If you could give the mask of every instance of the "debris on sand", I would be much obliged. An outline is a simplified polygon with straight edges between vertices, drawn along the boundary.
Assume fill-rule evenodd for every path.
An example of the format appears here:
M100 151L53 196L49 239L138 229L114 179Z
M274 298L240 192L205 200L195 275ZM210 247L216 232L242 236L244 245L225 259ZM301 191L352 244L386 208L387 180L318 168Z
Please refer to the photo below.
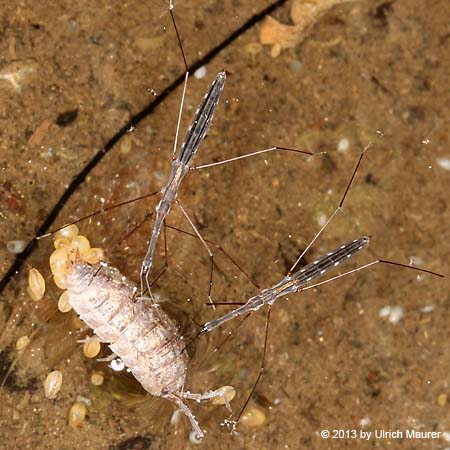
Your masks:
M291 18L294 25L284 25L268 15L264 20L260 32L260 43L264 45L272 45L271 53L272 57L277 57L280 53L282 49L293 48L302 42L306 37L313 24L318 20L320 16L332 7L338 4L353 0L293 0L291 8Z

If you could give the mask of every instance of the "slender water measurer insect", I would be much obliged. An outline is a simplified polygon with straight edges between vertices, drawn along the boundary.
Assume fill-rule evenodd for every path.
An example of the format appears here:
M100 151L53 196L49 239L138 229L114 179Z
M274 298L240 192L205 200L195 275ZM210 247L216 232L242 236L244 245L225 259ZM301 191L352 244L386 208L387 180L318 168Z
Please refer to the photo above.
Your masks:
M318 283L310 285L310 283L336 268L353 256L357 255L370 241L370 236L362 236L341 246L302 268L294 272L296 267L309 249L330 223L342 209L343 205L366 151L371 146L370 142L363 150L353 171L340 202L333 212L297 259L285 277L272 287L264 289L257 295L252 297L244 303L229 303L233 305L241 305L234 310L204 324L196 336L209 332L221 326L232 319L242 316L249 317L253 312L257 311L264 306L268 307L265 337L261 368L249 395L239 413L236 420L231 420L227 423L234 429L247 406L255 389L263 374L269 329L270 309L277 299L281 298L294 293L327 283L336 279L378 264L385 264L410 269L440 277L444 277L441 274L425 269L408 265L390 260L378 259L349 271ZM224 306L228 303L220 303Z
M146 279L147 286L150 292L148 276L152 266L153 256L158 238L165 218L169 212L173 201L176 201L177 193L183 179L189 170L189 165L203 140L210 125L225 83L226 75L222 70L217 76L199 106L183 140L178 156L174 160L172 164L172 168L167 185L161 190L162 194L162 198L156 208L156 214L154 226L147 252L142 263L141 274L141 291L143 291L142 278ZM178 203L180 207L199 237L201 237L179 202ZM174 151L176 147L177 139L175 139Z

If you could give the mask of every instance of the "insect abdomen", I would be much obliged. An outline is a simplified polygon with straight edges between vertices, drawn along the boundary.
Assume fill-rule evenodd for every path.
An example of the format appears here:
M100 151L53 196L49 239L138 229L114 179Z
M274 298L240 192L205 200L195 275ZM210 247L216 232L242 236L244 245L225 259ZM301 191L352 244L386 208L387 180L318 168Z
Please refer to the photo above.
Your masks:
M160 397L163 392L180 392L184 383L186 368L186 358L182 352L183 346L174 323L159 306L141 301L136 302L135 296L136 288L122 276L119 271L104 264L91 265L83 263L74 263L72 272L68 277L68 292L70 304L84 322L92 328L97 336L104 342L108 342L111 350L123 360L135 377L150 394Z

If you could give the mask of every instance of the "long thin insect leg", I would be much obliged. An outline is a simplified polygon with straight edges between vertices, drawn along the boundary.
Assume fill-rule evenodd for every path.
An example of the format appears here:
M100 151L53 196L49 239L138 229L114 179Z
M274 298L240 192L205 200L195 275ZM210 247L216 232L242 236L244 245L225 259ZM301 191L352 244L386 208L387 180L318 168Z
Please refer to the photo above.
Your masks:
M183 207L178 199L176 199L176 202L179 207L197 236L200 240L206 249L209 255L210 261L210 277L208 293L208 299L210 303L213 307L215 309L214 303L211 297L211 294L213 282L214 256L207 244L196 227Z
M302 259L306 253L329 224L341 210L343 206L345 200L356 174L360 166L363 157L366 151L370 147L371 143L370 141L362 151L360 155L357 163L353 171L340 202L334 211L331 215L326 222L316 234L310 242L297 259L293 265L290 269L287 275L290 276L294 271L296 267Z
M445 277L444 275L433 271L400 263L392 261L380 259L378 259L371 262L356 268L333 277L325 280L299 289L298 292L304 291L327 283L351 274L357 272L361 271L377 264L383 264L392 265L421 272L426 273L443 278Z
M316 153L311 151L297 149L285 147L277 146L268 148L252 152L235 157L223 160L217 162L199 165L190 167L190 170L196 170L216 166L243 159L261 154L279 150L282 151L287 151L291 152L300 153L313 156L315 155L327 153L325 152L320 152Z
M146 194L117 204L98 210L80 218L74 221L69 224L66 224L60 227L50 231L43 235L38 236L34 239L39 240L45 238L54 234L69 225L72 225L88 219L95 216L108 212L125 205L149 198L159 193L161 191L156 191L149 194Z
M171 16L172 21L176 35L178 41L182 56L185 67L186 72L189 72L187 61L181 39L176 22L173 10L174 10L173 0L170 0L169 5L169 12Z
M186 92L189 73L190 72L186 71L185 76L184 87L183 85L182 99L180 105L175 136L173 150L172 160L176 160L176 152L177 148L179 131L181 122L181 118L185 99Z
M145 222L151 219L154 213L155 212L150 212L152 213L147 213L143 219L138 223L128 232L113 245L112 249L114 249L120 245L132 236Z
M237 422L239 421L249 402L254 393L257 386L262 377L265 370L265 366L267 347L268 340L269 334L269 328L271 309L271 305L268 305L265 330L265 335L263 351L261 362L260 370L251 390L249 395L240 411L236 421Z
M165 262L164 266L160 272L150 284L150 287L154 285L163 275L167 270L169 265L168 247L167 244L166 227L166 223L164 219L163 226L164 246L164 250Z
M228 331L226 336L225 337L212 351L212 353L214 353L218 352L231 336L235 334L235 333L244 323L252 314L252 311L245 316L243 318L235 328L230 331Z
M248 280L252 283L254 287L260 290L260 287L250 276L242 267L220 244L208 239L204 239L207 243L214 246L218 250L240 271L245 275ZM195 238L198 239L197 235L181 229L167 224L167 228L174 230Z

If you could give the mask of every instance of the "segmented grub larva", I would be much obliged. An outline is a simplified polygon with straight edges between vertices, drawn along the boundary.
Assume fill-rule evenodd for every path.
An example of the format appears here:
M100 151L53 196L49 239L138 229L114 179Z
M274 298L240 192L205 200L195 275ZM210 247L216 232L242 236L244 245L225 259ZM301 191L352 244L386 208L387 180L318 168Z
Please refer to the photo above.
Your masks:
M60 242L50 257L50 265L57 285L63 280L67 289L68 303L85 323L92 328L97 337L86 341L83 350L86 356L95 357L100 349L100 342L109 343L109 347L125 364L147 392L155 396L172 400L188 418L197 437L202 438L204 434L190 409L183 403L183 398L198 401L215 400L217 404L225 404L229 410L229 402L234 396L234 388L227 386L200 394L195 394L185 391L188 358L182 338L179 334L175 325L162 309L148 298L137 297L137 287L129 281L116 269L103 262L89 263L82 257L85 253L91 257L89 241L83 236L77 235L67 236L67 232L56 237Z

